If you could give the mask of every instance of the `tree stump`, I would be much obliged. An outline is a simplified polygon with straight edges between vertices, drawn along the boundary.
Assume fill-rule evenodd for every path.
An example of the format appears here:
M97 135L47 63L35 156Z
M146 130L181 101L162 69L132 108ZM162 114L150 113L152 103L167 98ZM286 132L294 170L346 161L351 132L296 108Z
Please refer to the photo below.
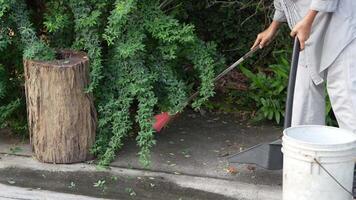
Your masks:
M25 84L27 108L28 122L31 144L36 158L42 162L53 163L70 163L81 162L92 158L89 151L95 141L95 135L97 119L92 94L84 92L89 83L89 60L86 54L82 52L65 51L58 51L57 60L48 62L28 60L24 60L25 76Z

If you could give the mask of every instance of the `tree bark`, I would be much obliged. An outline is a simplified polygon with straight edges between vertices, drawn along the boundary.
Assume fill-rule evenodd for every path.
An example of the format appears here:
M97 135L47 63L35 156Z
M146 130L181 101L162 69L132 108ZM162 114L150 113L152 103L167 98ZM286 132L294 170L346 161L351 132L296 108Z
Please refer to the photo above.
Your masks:
M84 161L92 158L89 151L95 141L95 135L97 118L93 100L92 94L84 92L89 83L89 60L86 54L82 52L65 51L59 51L57 60L48 62L28 60L24 60L25 76L25 82L28 122L30 136L31 142L35 156L39 161L50 163L72 163Z

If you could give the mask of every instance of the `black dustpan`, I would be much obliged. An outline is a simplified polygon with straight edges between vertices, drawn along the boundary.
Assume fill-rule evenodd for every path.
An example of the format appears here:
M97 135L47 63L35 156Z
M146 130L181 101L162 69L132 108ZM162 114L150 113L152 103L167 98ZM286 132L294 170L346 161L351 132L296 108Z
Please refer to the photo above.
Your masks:
M281 150L282 145L280 139L272 142L259 144L237 154L228 157L228 161L231 163L250 164L255 164L263 168L271 170L279 170L283 168L283 156ZM294 44L293 52L291 69L290 70L288 87L287 92L287 97L285 114L284 125L284 129L291 127L292 111L293 102L296 76L299 58L300 48L300 42L296 37Z

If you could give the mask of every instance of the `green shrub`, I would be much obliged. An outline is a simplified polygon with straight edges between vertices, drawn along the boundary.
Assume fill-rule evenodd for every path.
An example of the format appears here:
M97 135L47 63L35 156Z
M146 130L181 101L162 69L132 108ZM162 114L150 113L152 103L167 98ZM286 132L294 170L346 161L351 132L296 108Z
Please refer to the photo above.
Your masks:
M260 70L258 73L254 73L250 70L244 67L239 67L245 76L249 78L250 82L250 87L247 95L246 96L251 99L254 103L254 105L249 105L249 107L256 107L257 109L256 115L253 121L270 120L274 120L278 125L283 118L285 109L285 102L287 95L287 87L289 75L289 68L290 64L287 58L289 54L282 51L275 52L279 64L270 65L267 69ZM337 126L337 123L333 115L330 101L328 96L326 96L326 124L330 126Z
M137 104L135 120L141 128L137 137L137 142L141 149L139 155L141 163L148 166L150 148L155 144L154 133L152 127L152 117L155 112L156 105L161 109L166 109L174 113L182 110L189 88L188 80L183 78L189 74L182 73L181 66L188 65L194 65L192 76L201 79L200 90L200 96L193 106L198 107L213 94L213 86L214 68L220 63L213 57L216 53L214 45L200 40L194 33L194 26L181 23L173 17L166 14L159 5L159 1L146 2L130 0L122 1L115 1L114 9L110 13L103 37L108 45L108 55L112 58L107 62L107 67L104 71L105 87L101 89L102 93L99 102L99 137L94 151L101 159L100 164L106 165L115 157L115 153L123 144L123 140L131 129L132 125L130 109L133 105Z
M244 67L240 67L241 70L249 79L251 81L249 93L248 97L252 99L258 109L256 115L256 120L268 119L269 120L275 120L279 124L281 120L284 115L285 105L285 101L287 89L289 69L289 61L279 54L278 59L279 60L278 64L271 65L266 69L255 74L250 70Z
M134 126L138 125L137 143L140 148L139 157L142 164L149 165L150 150L155 143L153 128L153 115L161 110L174 113L183 110L187 96L193 89L200 89L200 94L193 105L196 109L213 94L213 78L215 74L215 70L223 61L216 51L216 45L211 42L204 42L196 35L196 31L193 25L179 21L175 16L177 2L171 1L164 2L157 0L148 1L126 0L106 1L92 0L88 1L80 0L17 1L11 0L1 0L0 5L0 101L0 121L1 127L10 127L15 130L25 127L24 120L18 116L26 116L24 101L22 59L49 60L55 59L55 48L70 48L87 52L91 62L90 74L91 82L86 91L94 93L99 116L97 142L92 152L99 157L101 165L108 165L115 156L116 151L120 149Z

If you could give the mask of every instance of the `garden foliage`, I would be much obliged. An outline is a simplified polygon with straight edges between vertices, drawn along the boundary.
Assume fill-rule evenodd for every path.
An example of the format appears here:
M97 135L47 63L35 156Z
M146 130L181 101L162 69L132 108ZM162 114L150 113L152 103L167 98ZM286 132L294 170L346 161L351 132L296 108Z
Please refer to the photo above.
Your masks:
M140 148L139 157L141 164L149 165L150 150L155 143L154 134L152 127L154 113L162 111L181 112L186 103L187 95L196 89L200 90L200 95L193 104L196 109L213 94L213 79L217 66L221 64L221 59L217 56L215 44L203 41L196 35L194 25L178 21L171 13L171 8L175 6L172 1L163 1L155 0L149 1L127 0L106 1L92 0L88 1L80 0L19 1L1 0L0 11L1 22L0 35L1 53L7 52L15 56L6 61L6 56L1 55L0 76L0 124L14 128L10 123L13 114L22 113L25 117L24 106L22 59L47 60L55 59L55 48L71 48L87 52L91 62L91 83L88 87L86 92L93 92L99 116L97 142L92 150L99 158L101 165L108 165L114 158L116 153L122 146L131 131L138 130L136 140ZM9 92L12 87L16 88L16 93ZM139 129L132 129L137 125Z
M287 94L287 90L289 70L289 62L281 55L285 54L283 52L278 55L279 56L279 60L278 64L271 65L266 69L260 69L259 73L254 73L250 70L246 68L241 66L240 68L242 72L251 82L249 87L248 96L254 102L256 107L259 108L257 111L255 120L259 121L263 119L274 120L279 124L284 115L285 102L285 98Z
M149 164L150 150L155 143L155 134L152 129L153 115L162 111L179 112L186 106L186 99L194 90L200 90L200 96L191 104L195 109L205 105L206 100L214 95L213 77L227 64L231 63L248 51L258 32L262 31L269 22L273 9L271 0L252 1L248 0L206 1L162 0L110 0L106 1L94 0L0 0L0 128L7 127L18 133L26 134L26 113L23 82L22 59L49 60L55 59L55 49L69 48L87 52L90 59L90 73L91 83L84 92L93 92L99 117L96 143L92 151L99 159L101 165L108 165L129 136L135 135L137 143L140 148L139 159L144 166ZM229 90L218 98L235 106L240 110L257 110L258 119L272 119L278 122L282 121L288 66L290 40L287 35L287 29L283 29L284 37L279 37L272 45L245 62L245 67L239 69L249 80L249 91ZM276 49L288 49L277 56L270 56ZM266 68L270 63L278 63Z

